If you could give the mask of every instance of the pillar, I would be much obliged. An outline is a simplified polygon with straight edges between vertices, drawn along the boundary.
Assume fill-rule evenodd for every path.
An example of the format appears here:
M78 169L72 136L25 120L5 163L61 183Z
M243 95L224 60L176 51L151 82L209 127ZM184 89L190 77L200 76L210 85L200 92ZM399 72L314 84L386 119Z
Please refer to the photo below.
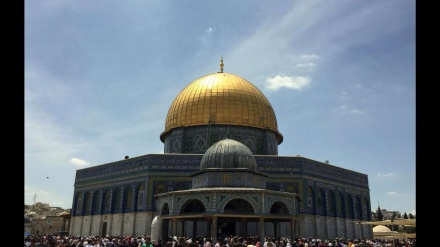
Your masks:
M172 232L171 236L178 236L177 231L177 219L172 219Z
M211 225L210 229L212 241L212 244L215 244L217 240L217 221L218 217L217 216L213 216L212 218L211 216L211 220L212 220L210 225Z
M291 219L290 222L290 230L291 228L290 234L290 238L291 240L295 239L296 235L296 229L295 222L296 224L296 219Z
M243 239L246 239L247 235L247 219L245 218L241 218L241 225L240 234Z
M264 243L265 233L265 224L264 219L260 217L259 219L259 223L258 228L259 236L261 243Z
M192 227L193 225L192 230L192 239L195 239L197 235L196 232L197 234L197 220L193 220L192 223Z

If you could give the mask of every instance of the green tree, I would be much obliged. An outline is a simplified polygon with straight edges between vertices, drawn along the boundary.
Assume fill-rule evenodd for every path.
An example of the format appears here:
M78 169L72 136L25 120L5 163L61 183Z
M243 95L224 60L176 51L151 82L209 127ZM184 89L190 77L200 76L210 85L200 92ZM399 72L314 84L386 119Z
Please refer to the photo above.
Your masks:
M414 219L415 218L410 212L409 215L409 219Z
M405 212L403 216L404 219L408 219L408 216L406 212Z
M377 219L380 221L382 221L384 217L382 213L381 212L380 206L378 206L377 215Z

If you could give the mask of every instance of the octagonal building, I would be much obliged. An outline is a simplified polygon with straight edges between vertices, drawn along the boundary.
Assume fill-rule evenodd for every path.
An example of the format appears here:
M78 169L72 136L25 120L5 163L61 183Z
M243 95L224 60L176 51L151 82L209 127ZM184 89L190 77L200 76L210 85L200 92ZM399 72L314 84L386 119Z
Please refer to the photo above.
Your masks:
M278 147L283 141L283 136L278 129L277 119L273 107L261 91L253 84L240 76L223 71L223 60L220 61L220 72L210 73L191 82L179 93L171 104L165 121L164 130L159 136L164 145L164 154L148 154L77 170L76 174L69 234L76 235L151 236L153 240L165 239L169 236L203 236L214 239L229 236L259 236L262 240L265 236L295 238L299 236L321 238L373 238L371 227L355 224L360 221L371 220L371 211L368 180L368 175L299 156L278 156Z

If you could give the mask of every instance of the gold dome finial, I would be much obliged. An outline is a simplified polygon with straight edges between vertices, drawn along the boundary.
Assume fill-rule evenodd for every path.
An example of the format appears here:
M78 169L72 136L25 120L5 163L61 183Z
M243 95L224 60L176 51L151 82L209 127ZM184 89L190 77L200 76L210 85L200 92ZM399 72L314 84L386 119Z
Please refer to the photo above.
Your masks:
M224 65L222 56L221 55L220 66L220 73L223 73L223 67Z

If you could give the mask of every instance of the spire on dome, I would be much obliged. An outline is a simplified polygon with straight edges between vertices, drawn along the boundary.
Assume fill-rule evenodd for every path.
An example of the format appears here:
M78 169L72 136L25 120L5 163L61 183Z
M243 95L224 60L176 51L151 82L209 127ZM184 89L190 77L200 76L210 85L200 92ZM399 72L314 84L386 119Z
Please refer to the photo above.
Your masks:
M223 73L223 67L224 65L222 56L221 55L220 66L220 73Z

